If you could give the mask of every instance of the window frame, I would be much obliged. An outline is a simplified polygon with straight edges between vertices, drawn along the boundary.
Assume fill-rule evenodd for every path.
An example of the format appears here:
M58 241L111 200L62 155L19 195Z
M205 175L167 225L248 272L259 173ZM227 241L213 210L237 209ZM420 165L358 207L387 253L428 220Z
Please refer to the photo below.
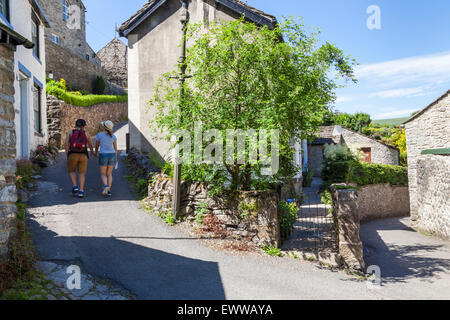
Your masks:
M52 33L52 42L59 45L60 43L60 37L57 35ZM57 41L54 40L56 39Z
M32 51L34 56L38 59L40 59L40 22L39 20L33 12L32 14L32 35L31 37L34 44L33 51ZM36 35L34 38L33 33L33 28L34 24L36 27ZM36 43L35 41L34 39L36 39Z
M42 134L42 90L37 84L33 84L33 104L34 124L34 131L37 133Z
M0 1L1 2L5 1L4 2L5 6L4 10L6 11L4 13L0 11L0 15L6 19L9 24L10 20L10 5L9 0L1 0Z
M70 17L69 12L70 2L67 0L62 0L62 15L63 21L68 22Z

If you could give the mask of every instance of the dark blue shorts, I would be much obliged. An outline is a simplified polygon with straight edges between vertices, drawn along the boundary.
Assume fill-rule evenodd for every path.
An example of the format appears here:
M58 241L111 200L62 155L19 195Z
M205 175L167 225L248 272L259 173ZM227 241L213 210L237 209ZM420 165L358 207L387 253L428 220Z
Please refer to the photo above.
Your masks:
M111 166L115 166L116 158L115 153L100 153L99 156L99 165L100 167Z

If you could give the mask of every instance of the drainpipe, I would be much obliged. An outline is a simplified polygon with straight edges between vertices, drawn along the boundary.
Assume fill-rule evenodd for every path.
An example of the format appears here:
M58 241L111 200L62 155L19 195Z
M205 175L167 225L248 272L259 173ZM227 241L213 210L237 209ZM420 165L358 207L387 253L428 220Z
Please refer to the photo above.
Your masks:
M182 103L184 95L184 84L186 77L186 67L184 64L186 57L186 35L187 31L186 28L189 21L188 0L180 0L182 5L182 10L180 14L180 21L182 29L182 40L180 48L180 55L179 64L181 65L180 70L179 80L180 88L180 103L179 108L182 109ZM172 202L172 206L173 216L177 219L180 213L181 189L181 164L178 158L179 154L179 150L177 147L176 151L176 155L174 167L174 192Z

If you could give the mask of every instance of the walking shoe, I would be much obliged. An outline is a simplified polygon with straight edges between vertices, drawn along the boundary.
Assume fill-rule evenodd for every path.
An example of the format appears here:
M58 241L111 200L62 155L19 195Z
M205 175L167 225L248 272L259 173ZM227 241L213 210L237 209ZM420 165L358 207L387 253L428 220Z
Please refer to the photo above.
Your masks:
M80 190L78 192L78 198L84 198L84 191Z
M110 191L110 187L107 185L105 185L102 192L102 195L107 195L108 191Z
M72 189L72 194L77 194L79 190L78 186L73 186Z
M111 197L112 195L111 191L110 190L107 192L107 196Z

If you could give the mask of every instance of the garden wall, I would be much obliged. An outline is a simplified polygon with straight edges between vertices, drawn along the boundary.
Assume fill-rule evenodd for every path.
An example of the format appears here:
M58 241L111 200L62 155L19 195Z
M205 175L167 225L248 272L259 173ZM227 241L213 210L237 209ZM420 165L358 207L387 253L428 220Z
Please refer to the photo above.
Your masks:
M103 121L110 120L115 124L126 121L128 112L128 103L104 103L87 107L74 106L66 103L53 96L47 96L47 115L49 139L49 143L54 143L57 147L62 148L64 147L65 136L67 132L73 129L75 124L76 120L81 118L86 120L87 124L86 130L91 136L95 136L100 130L100 123Z
M199 182L182 182L181 189L181 207L182 215L188 217L194 217L196 211L201 204L205 204L209 212L215 216L222 226L226 228L227 235L233 238L243 238L248 239L261 246L268 245L278 247L280 244L280 235L278 209L278 195L274 193L262 191L258 191L238 192L233 194L229 194L225 197L209 197L207 193L207 187L203 184ZM148 202L156 211L164 211L171 210L172 206L173 183L169 177L159 173L155 178L155 182L149 186L148 193Z
M16 140L14 122L15 115L14 108L14 52L10 47L0 44L0 139L0 258L6 254L9 238L15 229L15 219L17 195L15 183L16 179L15 177L16 165L15 159L16 151Z
M331 186L331 190L333 206L333 214L336 231L336 239L338 246L338 252L345 264L352 269L360 270L364 270L365 266L363 258L363 246L360 236L360 224L371 220L385 218L404 216L409 216L409 192L407 186L392 186L388 184L376 184L364 186L357 190L344 184L336 184Z
M389 184L374 184L361 187L358 191L358 195L357 199L358 203L358 208L360 222L366 222L371 220L395 217L409 216L410 210L409 191L407 186L392 186Z

